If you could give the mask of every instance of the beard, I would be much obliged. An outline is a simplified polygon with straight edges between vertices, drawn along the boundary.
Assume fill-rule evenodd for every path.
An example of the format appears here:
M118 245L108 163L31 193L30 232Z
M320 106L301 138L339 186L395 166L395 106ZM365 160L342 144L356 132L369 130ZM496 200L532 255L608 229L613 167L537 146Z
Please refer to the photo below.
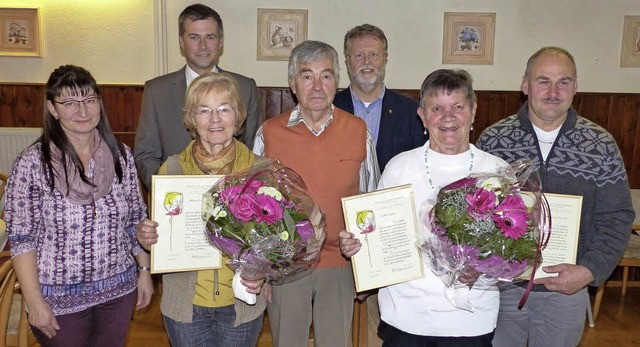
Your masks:
M386 69L384 66L379 69L373 68L375 67L366 66L361 68L354 74L351 69L348 69L348 74L352 84L354 84L360 89L366 92L371 92L384 80ZM373 73L369 77L365 77L359 70L363 70L364 69L372 69Z

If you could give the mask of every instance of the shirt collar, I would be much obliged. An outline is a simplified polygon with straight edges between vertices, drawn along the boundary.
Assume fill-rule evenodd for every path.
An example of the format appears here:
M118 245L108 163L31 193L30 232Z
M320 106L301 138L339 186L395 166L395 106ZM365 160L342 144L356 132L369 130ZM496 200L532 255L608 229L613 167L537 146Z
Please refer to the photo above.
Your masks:
M291 113L288 121L287 126L290 127L295 126L301 123L303 123L315 136L319 136L330 124L333 121L334 109L333 103L331 106L330 115L326 122L322 125L320 130L316 131L310 126L305 122L300 111L300 105L298 104Z
M375 99L371 102L370 101L369 105L374 103L378 101L378 100L382 100L386 91L386 87L383 82L380 92L380 95ZM364 102L360 100L354 92L353 91L351 83L349 86L351 97L352 95L352 101L355 102L357 101L358 102L364 105Z
M189 86L193 80L199 76L195 71L190 68L188 64L186 66L185 73L186 81L186 85ZM214 66L212 70L212 72L218 73L219 71L217 67L218 66Z

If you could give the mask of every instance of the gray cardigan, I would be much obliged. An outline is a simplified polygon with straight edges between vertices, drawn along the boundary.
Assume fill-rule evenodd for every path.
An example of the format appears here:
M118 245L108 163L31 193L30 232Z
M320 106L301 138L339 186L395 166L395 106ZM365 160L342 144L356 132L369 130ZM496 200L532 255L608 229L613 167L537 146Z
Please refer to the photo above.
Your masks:
M192 323L193 307L193 300L197 278L197 271L192 271L188 272L163 274L162 282L161 312L166 316L174 320L181 322L188 323ZM235 326L252 321L260 316L266 308L266 296L261 292L257 297L257 301L255 305L249 305L240 300L236 300L234 305L236 314ZM167 173L170 175L179 175L183 173L180 163L178 159L178 155L174 155L167 158Z

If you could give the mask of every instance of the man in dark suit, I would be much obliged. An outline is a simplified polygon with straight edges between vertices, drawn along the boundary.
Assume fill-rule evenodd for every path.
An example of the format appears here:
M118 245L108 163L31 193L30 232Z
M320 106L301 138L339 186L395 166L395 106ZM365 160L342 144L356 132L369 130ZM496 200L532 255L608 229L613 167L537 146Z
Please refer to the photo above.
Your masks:
M368 24L363 24L353 28L346 33L344 40L344 51L350 82L350 86L335 95L334 105L365 120L368 128L375 142L378 161L381 173L389 160L399 153L421 146L427 141L427 135L417 113L418 102L386 88L383 82L385 74L388 52L388 44L384 32L378 27ZM377 329L380 319L376 293L372 293L366 299L368 311L368 326L367 345L371 347L376 346L381 346L382 342L377 335Z
M385 76L388 43L384 32L378 27L368 24L364 24L355 27L347 32L344 39L344 51L348 73L351 82L349 87L336 94L334 101L334 105L365 120L376 144L376 150L381 173L388 161L397 154L423 145L427 141L427 136L417 114L418 102L386 88L383 81Z
M195 4L185 8L179 17L179 42L182 53L186 59L186 65L178 71L160 76L145 83L141 114L135 139L134 154L139 175L147 189L151 189L151 176L157 173L158 169L168 156L180 153L192 139L183 122L183 110L186 88L197 76L209 72L223 72L217 65L223 46L223 25L219 14L209 7L201 4ZM258 94L255 80L224 70L239 82L241 100L247 110L248 116L237 138L251 148L257 130L264 119L258 109Z

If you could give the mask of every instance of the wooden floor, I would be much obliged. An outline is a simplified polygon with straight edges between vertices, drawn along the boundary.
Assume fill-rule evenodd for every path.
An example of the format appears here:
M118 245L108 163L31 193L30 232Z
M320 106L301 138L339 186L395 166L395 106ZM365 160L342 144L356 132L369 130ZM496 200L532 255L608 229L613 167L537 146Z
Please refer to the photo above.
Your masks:
M614 347L640 346L640 288L629 288L626 296L622 299L620 288L607 288L604 294L600 313L595 322L595 327L591 328L585 323L584 336L578 347L616 346ZM155 347L170 346L166 336L159 307L159 297L155 295L152 303L147 309L139 311L134 314L127 346L132 347L151 346ZM267 326L261 334L258 347L266 347L271 346L271 337Z

